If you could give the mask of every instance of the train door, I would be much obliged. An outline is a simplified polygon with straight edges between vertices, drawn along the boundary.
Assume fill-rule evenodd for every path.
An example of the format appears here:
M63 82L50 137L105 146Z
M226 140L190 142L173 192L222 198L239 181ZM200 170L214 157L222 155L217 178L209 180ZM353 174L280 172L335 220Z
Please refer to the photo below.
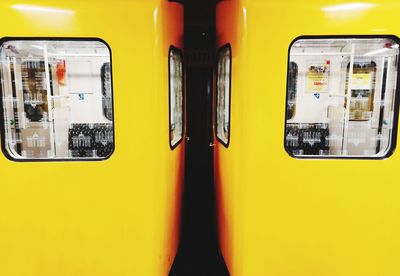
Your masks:
M82 2L60 1L30 1L26 4L10 1L0 3L1 14L0 49L1 104L0 202L0 274L5 276L24 275L75 275L167 275L176 252L177 244L178 205L183 171L184 135L184 71L182 54L183 10L180 4L157 0L153 1L86 1Z
M224 50L229 43L229 58L232 63L230 92L223 86L218 87L227 75L217 70L216 101L230 95L230 104L216 105L216 166L219 195L222 249L232 275L398 275L399 219L400 204L397 199L400 194L395 174L399 161L396 145L399 91L398 85L399 31L393 18L398 6L394 1L383 1L378 4L357 3L350 4L333 1L288 1L277 3L257 1L223 1L217 5L217 30L218 46Z

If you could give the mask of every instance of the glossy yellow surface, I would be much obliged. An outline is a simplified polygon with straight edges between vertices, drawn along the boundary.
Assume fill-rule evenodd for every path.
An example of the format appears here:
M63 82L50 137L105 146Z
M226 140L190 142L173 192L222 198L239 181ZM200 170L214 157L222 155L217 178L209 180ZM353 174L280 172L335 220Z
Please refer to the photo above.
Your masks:
M218 143L216 151L220 199L221 245L232 276L363 276L400 275L400 187L396 178L400 163L400 156L397 151L389 159L377 161L358 160L297 160L288 156L284 149L284 124L287 65L289 44L299 35L333 35L390 34L400 36L397 19L400 11L400 2L396 0L376 1L362 7L344 10L336 6L347 1L318 1L314 0L296 1L237 0L220 2L217 9L217 32L219 45L231 43L233 56L231 138L228 150Z
M0 37L10 36L37 37L96 37L104 39L110 46L112 50L113 84L116 144L115 152L109 160L101 162L54 162L18 163L9 161L0 153L0 276L93 276L128 275L153 276L166 275L175 255L177 240L177 205L179 201L183 148L182 144L172 152L169 147L168 110L168 51L170 44L182 48L183 24L183 7L178 4L160 0L108 1L42 1L1 1L0 6Z

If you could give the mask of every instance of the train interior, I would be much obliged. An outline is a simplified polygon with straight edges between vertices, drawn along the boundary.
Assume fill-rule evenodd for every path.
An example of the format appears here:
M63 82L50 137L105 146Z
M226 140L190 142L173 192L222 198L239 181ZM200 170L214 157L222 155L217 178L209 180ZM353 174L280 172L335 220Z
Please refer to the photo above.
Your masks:
M381 157L386 155L391 147L391 136L393 130L394 100L394 95L397 83L397 59L399 52L399 45L390 39L383 38L369 39L344 39L300 39L294 42L290 49L290 58L288 67L287 96L286 151L295 156L330 156Z
M104 158L109 156L113 149L113 126L110 55L109 48L101 41L59 40L11 40L4 43L1 50L1 71L3 95L5 130L5 150L12 159L32 159L55 158L63 159L74 158Z

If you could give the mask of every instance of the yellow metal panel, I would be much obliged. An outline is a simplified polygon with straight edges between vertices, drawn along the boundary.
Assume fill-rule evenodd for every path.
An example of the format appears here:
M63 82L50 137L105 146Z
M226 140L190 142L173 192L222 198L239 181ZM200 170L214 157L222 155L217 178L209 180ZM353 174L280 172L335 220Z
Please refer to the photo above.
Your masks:
M104 39L112 48L113 86L115 122L115 151L109 160L102 162L55 162L15 163L0 155L0 276L56 276L166 275L175 255L177 242L176 235L177 212L182 175L183 145L171 151L169 147L168 112L168 51L170 44L182 48L183 22L183 8L178 4L160 0L154 1L135 0L131 1L24 1L31 9L23 9L18 1L2 1L0 5L0 37L10 36L39 37L98 37Z
M286 81L289 43L301 35L342 35L391 34L399 36L397 15L400 11L400 3L396 1L375 1L367 8L348 11L327 11L324 7L345 3L341 1L271 1L249 0L245 1L224 1L218 5L217 12L219 46L229 42L232 44L233 61L231 139L229 149L218 144L216 151L218 162L221 212L220 221L224 222L221 231L223 250L232 275L255 276L303 276L359 276L400 275L400 241L400 188L396 180L400 157L397 152L387 160L376 161L358 160L297 160L288 156L283 147L284 138Z

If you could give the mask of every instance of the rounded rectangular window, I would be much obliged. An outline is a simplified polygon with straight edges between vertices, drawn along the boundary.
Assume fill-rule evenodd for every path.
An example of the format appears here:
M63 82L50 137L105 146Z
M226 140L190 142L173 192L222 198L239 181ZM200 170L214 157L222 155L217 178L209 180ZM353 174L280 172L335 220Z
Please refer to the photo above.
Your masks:
M2 40L0 48L2 92L2 150L8 158L16 161L23 160L96 160L109 158L114 149L114 135L112 103L111 59L109 47L102 41L94 39L39 39L14 38Z
M231 48L229 44L227 44L220 49L217 54L217 75L216 88L217 92L216 99L216 134L217 138L224 146L228 147L230 139L230 104L231 82Z
M300 157L322 158L326 157L343 158L384 158L390 156L395 147L398 115L398 93L397 89L398 75L399 45L397 37L374 37L370 36L356 37L302 37L296 40L291 44L289 56L286 114L285 141L285 149L291 156Z
M170 114L169 118L170 128L170 145L171 149L175 148L183 139L183 120L184 116L183 99L184 84L183 65L183 59L182 52L178 49L171 46L169 52L169 98L170 108L169 106Z

